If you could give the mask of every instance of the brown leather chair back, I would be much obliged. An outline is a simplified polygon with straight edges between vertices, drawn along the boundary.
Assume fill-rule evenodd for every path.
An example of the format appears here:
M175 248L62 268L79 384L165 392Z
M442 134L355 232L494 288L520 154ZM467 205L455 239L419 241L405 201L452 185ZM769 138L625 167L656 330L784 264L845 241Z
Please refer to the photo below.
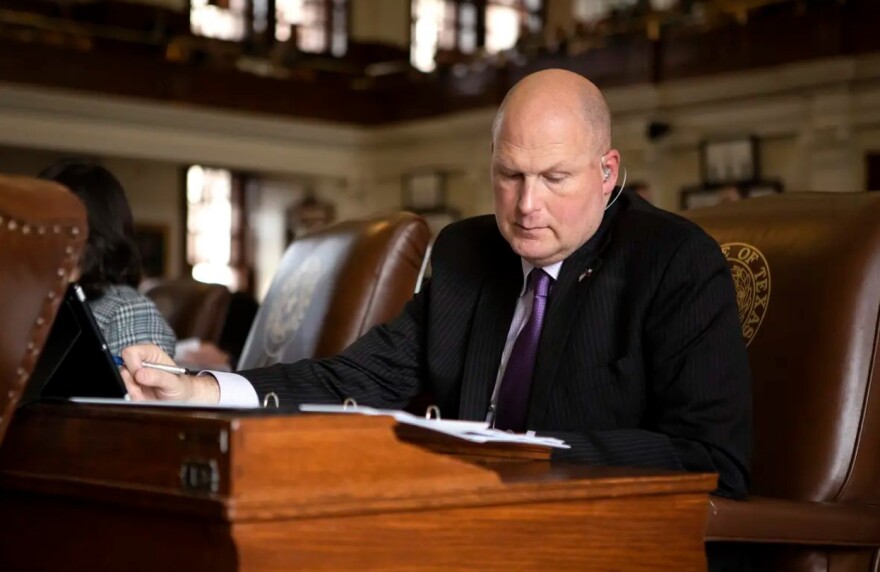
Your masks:
M412 296L430 238L430 232L424 219L410 213L399 213L375 219L342 222L294 241L284 255L265 299L258 312L238 364L238 370L314 357L322 357L337 354L372 327L395 317Z
M83 205L71 192L58 184L32 179L0 176L0 317L0 436L0 441L41 351L68 284L68 278L76 266L88 233L86 214Z
M880 194L838 194L790 193L683 213L706 229L723 247L734 277L754 383L754 448L752 493L763 496L806 501L880 503L880 355L877 350L880 319Z
M219 341L232 295L226 286L218 284L207 284L191 279L180 279L178 280L161 280L152 282L142 288L143 293L151 299L173 330L178 340L189 338L196 338L214 343Z

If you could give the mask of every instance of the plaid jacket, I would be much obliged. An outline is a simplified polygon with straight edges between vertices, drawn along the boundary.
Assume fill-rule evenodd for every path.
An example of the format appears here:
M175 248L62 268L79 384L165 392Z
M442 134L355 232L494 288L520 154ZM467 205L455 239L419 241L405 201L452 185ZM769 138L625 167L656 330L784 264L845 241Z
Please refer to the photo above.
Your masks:
M170 356L174 356L176 340L175 334L162 316L153 302L133 288L126 285L111 285L100 298L89 301L89 305L104 336L110 350L114 355L118 355L123 348L136 344L151 343L158 345Z

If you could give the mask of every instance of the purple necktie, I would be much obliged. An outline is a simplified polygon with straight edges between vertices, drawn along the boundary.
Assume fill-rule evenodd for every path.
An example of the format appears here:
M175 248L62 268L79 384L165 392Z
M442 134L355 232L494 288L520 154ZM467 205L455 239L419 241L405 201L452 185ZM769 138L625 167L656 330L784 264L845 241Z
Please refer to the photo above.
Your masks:
M515 341L508 360L499 391L497 402L495 428L520 432L524 430L536 355L547 301L547 295L553 279L542 269L535 268L530 273L528 278L534 295L531 315Z

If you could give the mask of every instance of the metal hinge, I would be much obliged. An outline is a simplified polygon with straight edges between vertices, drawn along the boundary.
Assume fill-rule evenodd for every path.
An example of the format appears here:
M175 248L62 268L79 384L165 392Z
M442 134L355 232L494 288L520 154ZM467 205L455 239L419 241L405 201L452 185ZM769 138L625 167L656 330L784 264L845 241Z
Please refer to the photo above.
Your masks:
M218 466L216 460L198 460L190 459L183 462L180 469L180 478L182 489L187 492L215 493L219 491L220 477Z

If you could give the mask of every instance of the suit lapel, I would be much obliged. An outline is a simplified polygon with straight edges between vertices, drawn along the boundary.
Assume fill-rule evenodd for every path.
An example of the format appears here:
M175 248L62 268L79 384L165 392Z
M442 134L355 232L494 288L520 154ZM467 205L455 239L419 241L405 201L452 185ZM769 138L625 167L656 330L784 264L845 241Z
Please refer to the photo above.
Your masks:
M592 282L592 275L598 270L597 266L598 258L594 255L576 260L571 258L564 263L557 280L552 289L544 321L544 326L539 343L532 383L530 403L527 422L527 428L540 427L544 420L549 398L572 324L577 317L582 303ZM579 280L583 273L584 278Z
M556 380L556 374L566 346L571 327L575 320L581 319L578 314L592 284L602 265L602 256L611 240L613 219L618 207L614 207L607 214L595 235L584 245L564 262L557 280L551 291L538 348L532 382L529 410L527 417L527 428L531 429L542 426L546 419L549 398Z
M511 251L509 256L500 256L501 262L485 281L479 295L469 342L463 375L459 413L459 418L465 420L485 420L500 361L513 315L517 298L522 284L522 271L519 259Z

